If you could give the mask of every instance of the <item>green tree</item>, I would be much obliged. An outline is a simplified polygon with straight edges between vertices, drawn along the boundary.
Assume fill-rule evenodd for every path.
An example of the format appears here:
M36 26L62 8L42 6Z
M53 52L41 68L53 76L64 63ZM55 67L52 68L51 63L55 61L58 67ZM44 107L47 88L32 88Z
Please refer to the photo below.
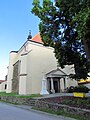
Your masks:
M69 65L74 64L75 72L76 74L71 76L79 79L82 78L86 78L88 71L87 66L87 62L86 53L84 47L84 43L79 31L81 29L77 26L79 26L80 21L78 22L77 20L81 10L82 10L84 2L83 4L83 1L85 0L55 0L55 3L51 2L51 0L43 0L43 4L41 5L39 0L34 0L33 3L32 13L39 17L40 19L39 29L44 45L55 47L54 48L55 55L58 60L59 65L63 68L65 65Z
M77 23L76 29L78 32L78 37L83 40L84 46L86 53L89 65L90 68L90 0L82 0L81 5L82 3L82 6L80 10L78 11L73 20L73 21Z

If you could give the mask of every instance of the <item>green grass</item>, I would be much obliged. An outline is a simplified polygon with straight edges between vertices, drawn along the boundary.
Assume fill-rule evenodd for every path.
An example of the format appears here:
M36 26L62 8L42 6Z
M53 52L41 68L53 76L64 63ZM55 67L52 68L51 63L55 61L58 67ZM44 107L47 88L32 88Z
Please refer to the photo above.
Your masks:
M41 97L41 95L39 94L33 94L29 95L17 95L17 97L22 98L30 98Z
M16 96L17 94L16 93L12 93L0 92L0 96Z
M76 106L76 107L80 107L83 106L81 107L86 108L90 106L90 97L86 98L81 98L81 99L79 98L75 99L77 98L71 99L65 99L60 103L63 104L73 106L77 105Z
M52 114L59 115L57 116L61 115L61 116L73 118L77 120L90 120L90 118L87 118L83 116L72 114L66 112L62 110L60 111L56 111L49 109L42 109L33 107L32 109L41 111L46 112Z
M26 95L19 95L15 93L12 93L0 92L0 96L15 96L19 98L32 98L37 97L41 97L41 95L40 94L36 94Z

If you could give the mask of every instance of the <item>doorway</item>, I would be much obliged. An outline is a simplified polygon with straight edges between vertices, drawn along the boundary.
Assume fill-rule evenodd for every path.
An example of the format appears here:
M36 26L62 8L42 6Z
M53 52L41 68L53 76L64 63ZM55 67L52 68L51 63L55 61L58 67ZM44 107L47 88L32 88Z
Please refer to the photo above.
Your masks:
M60 78L55 78L57 77L53 78L53 85L55 92L56 93L60 93ZM51 86L51 78L47 78L47 89L50 94L52 93L51 90L52 89Z
M54 78L54 81L53 81L55 93L60 93L60 79L58 78Z

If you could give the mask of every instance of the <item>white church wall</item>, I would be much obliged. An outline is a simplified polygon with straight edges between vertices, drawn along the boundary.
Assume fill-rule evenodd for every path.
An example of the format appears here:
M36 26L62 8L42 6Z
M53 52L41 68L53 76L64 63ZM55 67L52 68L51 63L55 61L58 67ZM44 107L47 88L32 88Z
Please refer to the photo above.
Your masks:
M13 72L13 66L15 58L17 55L17 53L15 52L11 52L9 56L9 64L7 76L7 88L6 92L9 93L13 92L12 91L12 86Z
M43 74L44 74L51 70L56 68L57 66L57 64L56 59L54 55L53 50L52 48L44 47L44 46L40 44L40 45L36 43L30 43L29 46L30 44L29 48L30 46L30 51L28 55L28 67L29 65L28 70L28 74L27 78L28 76L27 84L27 91L28 91L32 90L32 94L35 93L40 93L41 89L42 80L43 78ZM28 87L29 85L30 84L31 84L31 88L29 87ZM30 80L30 83L29 82Z

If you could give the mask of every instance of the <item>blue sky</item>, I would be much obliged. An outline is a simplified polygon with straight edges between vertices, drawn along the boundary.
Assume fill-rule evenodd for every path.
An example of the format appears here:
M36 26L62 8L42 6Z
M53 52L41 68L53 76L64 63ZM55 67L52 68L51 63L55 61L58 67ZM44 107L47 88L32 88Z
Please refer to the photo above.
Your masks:
M39 32L38 23L39 25L39 19L31 13L32 5L32 1L34 0L0 0L0 80L3 79L4 79L4 77L7 73L7 67L9 63L9 52L13 50L18 50L27 39L28 33L30 29L33 37L35 35Z

